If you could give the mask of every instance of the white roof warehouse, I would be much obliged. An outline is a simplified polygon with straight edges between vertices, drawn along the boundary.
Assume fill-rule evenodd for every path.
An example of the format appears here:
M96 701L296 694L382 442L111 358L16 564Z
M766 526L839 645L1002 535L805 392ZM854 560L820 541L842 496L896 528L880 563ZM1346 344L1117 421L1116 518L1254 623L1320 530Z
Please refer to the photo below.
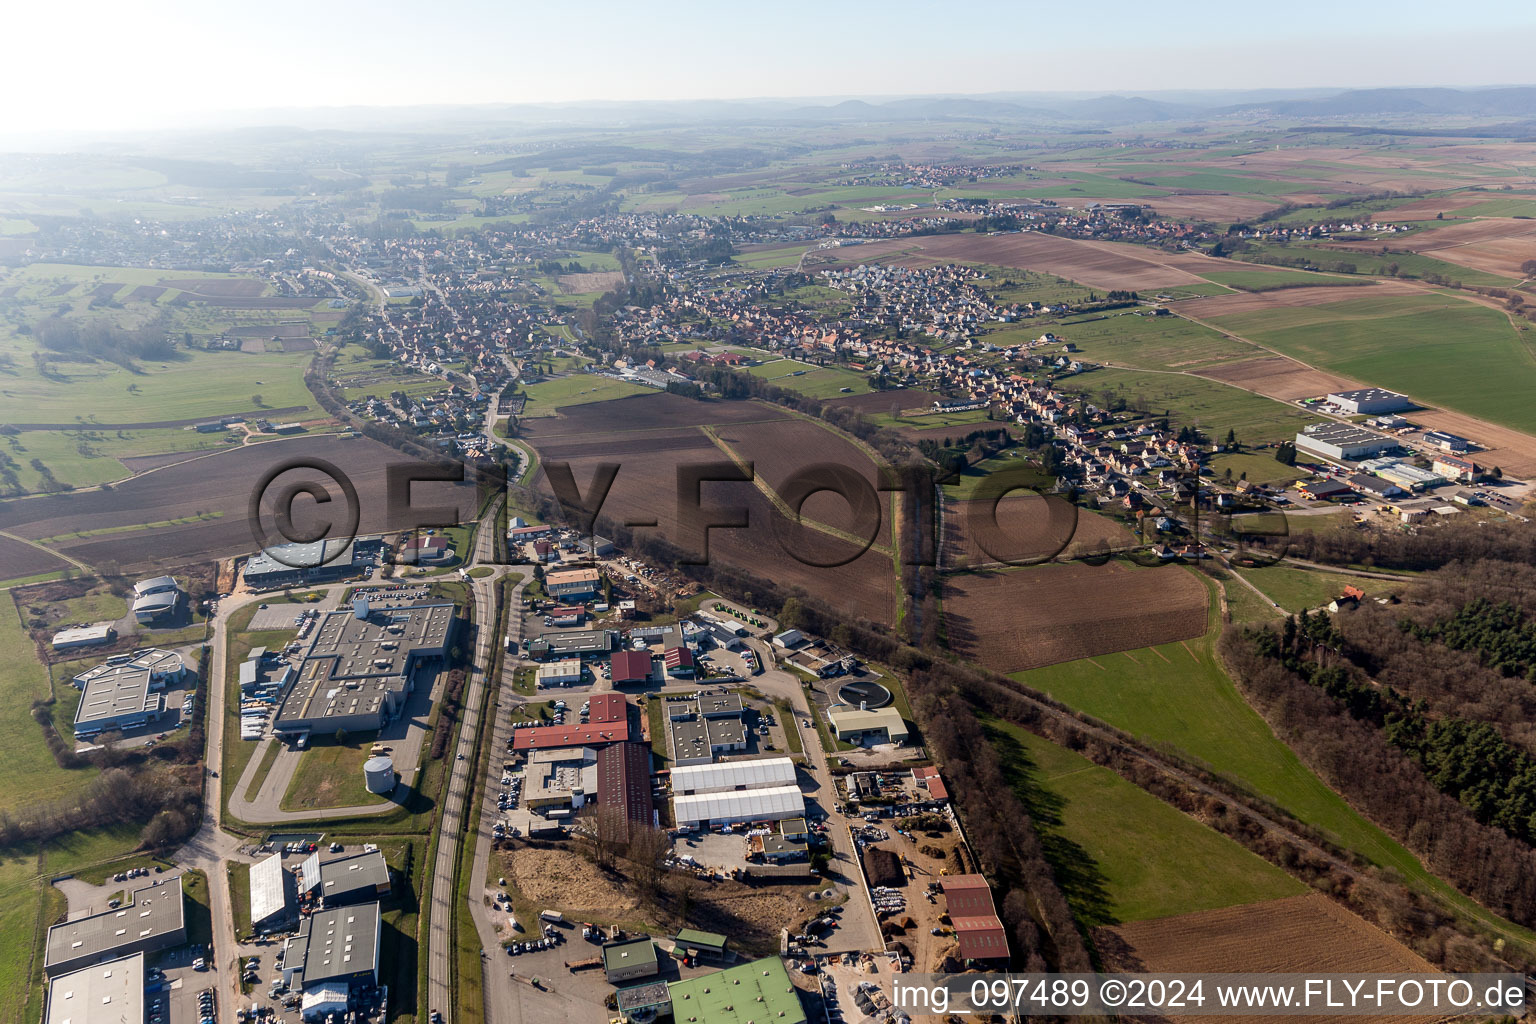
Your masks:
M73 684L83 692L73 725L76 737L95 736L105 731L135 728L160 715L164 709L163 687L179 681L184 673L184 663L177 653L156 649L144 649L114 658L75 677Z

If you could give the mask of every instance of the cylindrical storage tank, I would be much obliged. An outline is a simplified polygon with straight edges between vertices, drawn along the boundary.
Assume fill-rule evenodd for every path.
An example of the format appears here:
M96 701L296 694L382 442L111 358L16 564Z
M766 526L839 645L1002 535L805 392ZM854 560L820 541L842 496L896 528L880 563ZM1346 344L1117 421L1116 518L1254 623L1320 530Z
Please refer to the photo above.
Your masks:
M370 758L364 765L365 785L369 792L380 795L387 795L395 789L396 778L391 757L381 755Z

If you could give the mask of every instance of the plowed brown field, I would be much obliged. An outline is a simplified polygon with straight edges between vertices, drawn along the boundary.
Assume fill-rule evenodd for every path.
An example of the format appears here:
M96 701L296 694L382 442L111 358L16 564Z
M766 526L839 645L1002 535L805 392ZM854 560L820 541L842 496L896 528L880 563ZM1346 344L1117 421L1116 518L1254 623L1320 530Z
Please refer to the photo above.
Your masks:
M1056 556L1074 557L1128 547L1133 543L1132 534L1124 526L1104 516L1081 510L1071 520L1053 514L1044 497L1031 494L1010 494L995 503L996 532L991 530L991 502L984 500L946 500L944 515L944 554L946 567L956 566L962 557L971 568L991 563L1026 564Z
M962 573L945 579L943 604L950 648L994 671L1009 672L1196 637L1207 629L1207 591L1189 571L1177 567L1135 568L1116 560L1098 567L1078 562L1048 564L1017 570Z
M870 263L883 256L893 257L885 262L925 264L929 263L968 262L1014 267L1052 273L1095 288L1143 290L1204 282L1192 272L1181 267L1194 257L1172 256L1129 244L1079 241L1031 231L994 236L969 233L884 241L832 250L838 262L847 264Z
M1345 288L1336 286L1301 287L1258 292L1239 292L1179 300L1174 307L1180 314L1196 318L1216 317L1274 309L1316 306L1355 300L1363 297L1374 298L1391 294L1423 294L1423 288L1401 281L1379 281L1371 284L1360 284ZM1228 269L1246 271L1260 269L1257 265L1231 263Z
M1139 922L1095 931L1095 943L1105 957L1105 970L1116 972L1332 973L1434 974L1435 968L1402 944L1317 892L1282 899ZM1423 1022L1434 1018L1373 1016L1350 1019L1383 1022ZM1276 1017L1222 1016L1220 1020L1260 1024ZM1169 1018L1176 1021L1212 1019L1192 1016Z
M1322 395L1335 391L1361 387L1358 383L1334 374L1311 368L1286 356L1267 356L1208 367L1201 370L1198 375L1247 389L1263 395L1285 401Z

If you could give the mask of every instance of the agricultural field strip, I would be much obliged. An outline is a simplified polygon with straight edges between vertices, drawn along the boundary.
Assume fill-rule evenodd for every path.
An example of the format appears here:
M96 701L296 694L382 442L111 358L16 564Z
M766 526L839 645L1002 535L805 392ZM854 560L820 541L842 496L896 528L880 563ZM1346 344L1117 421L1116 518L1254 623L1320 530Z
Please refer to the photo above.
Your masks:
M754 472L752 479L754 487L764 495L778 513L790 522L799 522L818 531L860 547L865 546L865 540L850 533L808 517L798 516L772 486L764 475ZM699 429L723 452L745 471L752 463L739 454L722 438L711 425L701 425ZM890 546L871 542L869 549L893 558L894 554Z

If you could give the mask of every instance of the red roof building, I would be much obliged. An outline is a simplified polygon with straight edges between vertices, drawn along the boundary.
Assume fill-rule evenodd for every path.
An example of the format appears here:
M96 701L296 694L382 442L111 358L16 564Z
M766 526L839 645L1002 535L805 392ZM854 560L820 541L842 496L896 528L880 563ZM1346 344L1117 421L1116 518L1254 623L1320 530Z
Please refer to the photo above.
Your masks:
M664 660L668 674L676 676L693 676L695 669L695 664L693 654L687 647L676 646L665 649Z
M614 654L611 659L611 673L613 685L644 683L650 681L652 670L652 656L647 652L623 651Z
M648 747L640 743L626 742L599 748L597 761L598 783L597 799L600 807L622 809L623 815L600 815L598 821L599 828L610 834L606 837L627 843L631 828L645 828L653 825L653 811L651 781L651 753Z
M601 747L608 744L625 742L631 736L627 701L622 694L602 693L589 697L589 721L585 724L572 726L554 725L514 730L513 749L519 751L542 749L559 749L578 746Z
M936 768L930 766L913 769L913 778L917 785L927 791L932 799L938 801L946 801L950 799L947 787Z
M984 877L978 874L947 877L939 881L946 898L946 909L957 936L960 957L964 960L992 960L1008 958L1009 954L1005 930L997 914L989 885Z

